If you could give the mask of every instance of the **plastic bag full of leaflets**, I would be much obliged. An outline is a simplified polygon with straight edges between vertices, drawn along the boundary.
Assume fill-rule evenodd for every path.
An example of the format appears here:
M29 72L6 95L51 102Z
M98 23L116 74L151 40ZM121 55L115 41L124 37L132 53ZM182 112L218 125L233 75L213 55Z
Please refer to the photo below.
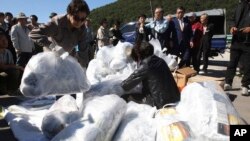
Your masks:
M69 56L67 52L62 51L63 49L57 46L58 50L54 52L46 52L40 53L32 57L29 61L24 71L23 77L22 77L20 89L23 94L28 97L39 97L48 95L63 94L68 94L84 92L88 90L90 86L86 76L85 71L80 65L73 57Z
M183 90L181 94L181 99L180 103L176 106L177 111L185 120L189 125L191 129L195 136L196 140L211 141L229 141L229 125L238 124L244 124L239 115L233 106L230 100L219 85L216 82L210 81L207 82L197 83L192 83L186 86Z
M166 105L162 108L157 111L155 115L155 117L157 128L156 141L195 141L194 136L189 126L186 121L183 120L176 110L176 104L172 105Z
M128 76L135 70L136 65L137 64L130 59L130 54L133 47L133 45L129 43L125 42L124 43L120 42L114 47L115 46L105 46L100 49L97 53L95 59L91 60L87 69L86 73L89 80L91 84L96 84L103 81L104 80L108 80L114 76L119 75L120 77L125 76L129 77Z
M75 121L65 128L55 136L52 140L53 141L110 141L114 134L125 112L127 107L126 103L123 99L116 95L108 95L104 96L98 96L85 99L82 106L81 106L79 111L81 119Z
M148 105L144 104L138 104L134 102L129 102L127 105L127 110L113 138L113 141L153 141L155 140L156 132L155 120L153 118L154 114L156 111L156 107L152 107Z
M82 107L80 107L80 112L82 113L81 120L83 120L87 121L92 124L94 124L97 128L101 130L104 136L103 137L101 141L111 141L111 140L121 121L125 113L127 108L127 104L126 103L123 99L116 95L112 94L109 95L92 97L85 99L83 103Z
M43 133L47 138L51 139L56 135L62 130L75 121L79 119L80 119L79 110L77 106L76 101L72 96L68 95L64 95L64 96L57 100L50 108L43 118L42 124L41 127Z

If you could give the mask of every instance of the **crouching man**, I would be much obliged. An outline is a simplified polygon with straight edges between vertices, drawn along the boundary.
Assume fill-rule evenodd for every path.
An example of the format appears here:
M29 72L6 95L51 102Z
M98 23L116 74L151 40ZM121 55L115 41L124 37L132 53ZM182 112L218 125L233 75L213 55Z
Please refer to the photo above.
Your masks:
M162 108L165 104L174 103L178 102L180 99L180 94L176 83L173 77L169 68L164 60L154 55L154 49L152 45L147 42L143 42L138 44L133 48L131 55L133 59L134 60L139 63L138 69L135 70L127 79L122 82L122 88L126 91L127 91L133 88L137 85L142 82L142 93L146 98L146 99L145 103L150 105L152 106L156 106L158 110L159 109Z

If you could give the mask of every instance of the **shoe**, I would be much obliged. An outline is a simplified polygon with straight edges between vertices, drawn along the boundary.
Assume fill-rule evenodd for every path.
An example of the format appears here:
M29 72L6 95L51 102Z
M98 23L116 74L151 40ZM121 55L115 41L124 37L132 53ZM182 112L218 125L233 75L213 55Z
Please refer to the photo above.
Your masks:
M241 94L244 96L249 96L248 89L249 88L243 87L241 88L242 90Z
M225 85L224 83L224 91L227 91L232 89L232 86L231 85L226 83Z
M199 71L199 74L207 74L207 71L206 70L203 70Z

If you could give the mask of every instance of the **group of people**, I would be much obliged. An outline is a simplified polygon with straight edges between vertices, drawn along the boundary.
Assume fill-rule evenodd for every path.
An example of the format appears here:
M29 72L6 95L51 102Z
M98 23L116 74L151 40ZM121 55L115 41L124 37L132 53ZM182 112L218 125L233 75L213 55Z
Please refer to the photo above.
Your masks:
M176 18L169 15L165 20L163 16L164 12L160 6L155 9L154 20L147 24L145 23L146 15L140 15L138 19L138 25L136 29L136 41L134 49L132 51L131 56L138 64L138 68L125 80L121 84L124 90L128 90L134 87L141 82L143 86L142 91L146 99L146 103L159 108L168 103L174 103L180 101L180 94L173 77L167 65L162 58L153 55L154 49L152 45L148 42L151 38L155 38L159 40L163 51L170 54L176 55L180 57L179 68L190 65L191 60L196 71L205 73L207 72L208 58L211 46L211 40L213 35L214 25L209 23L207 14L202 14L198 22L194 12L189 18L184 17L185 9L179 6L176 11ZM0 36L0 70L10 76L8 70L23 70L31 56L34 48L41 48L45 51L56 51L58 46L62 47L64 51L76 56L82 66L86 68L90 60L94 58L93 39L92 32L89 27L90 21L87 17L90 13L87 3L83 0L72 0L67 8L67 13L64 15L58 15L54 17L47 24L37 25L34 21L38 19L35 15L31 17L31 23L27 26L27 18L24 13L20 13L17 18L18 23L11 27L10 34L5 33L10 29L1 31ZM247 20L242 20L242 15L249 16L249 0L245 0L248 5L241 4L236 14L236 24L231 30L234 36L233 41L233 46L231 49L231 60L228 69L228 73L226 80L228 87L232 85L232 77L235 72L235 67L238 63L231 61L234 59L239 60L240 55L247 57L249 56L247 47L249 44L244 42L240 42L243 37L238 33L250 33L249 25L249 18L244 18ZM122 37L119 30L120 22L115 22L114 27L107 31L107 20L103 19L100 23L100 27L97 32L97 40L98 48L112 44L114 47ZM244 67L245 74L242 81L244 86L248 89L249 81L249 67ZM13 59L15 55L8 50L8 43L14 47L14 50L17 55L16 65L14 65L15 60ZM200 71L200 64L201 56L203 56L203 69ZM8 79L8 81L14 82L14 79ZM246 9L241 10L242 6ZM0 28L4 27L2 23ZM239 45L241 48L239 51ZM0 79L2 81L2 76Z
M143 40L145 41L149 41L149 38L157 38L161 44L162 50L169 54L176 55L181 59L179 62L179 68L186 66L190 66L191 62L194 68L197 72L201 74L207 73L208 59L211 47L211 40L214 33L214 26L212 23L208 23L208 15L205 13L200 16L200 20L198 20L196 14L192 13L189 17L184 17L185 11L185 7L178 7L176 10L176 18L169 15L165 18L163 17L164 12L161 7L157 7L154 12L154 20L149 23L145 24L146 15L140 15L138 18L138 25L136 29L136 42ZM200 68L201 56L203 56L203 68L201 71Z

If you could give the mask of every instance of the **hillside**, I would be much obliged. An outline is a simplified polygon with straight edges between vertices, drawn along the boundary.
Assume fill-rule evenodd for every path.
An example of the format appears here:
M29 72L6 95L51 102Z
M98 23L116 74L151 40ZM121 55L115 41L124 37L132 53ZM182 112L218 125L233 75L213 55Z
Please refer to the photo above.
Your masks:
M126 23L130 21L134 21L136 20L138 15L142 14L142 13L147 15L148 17L152 17L151 7L150 4L150 0L118 0L115 2L107 5L93 10L91 12L90 17L92 20L93 26L95 30L96 30L99 25L99 21L103 18L107 18L110 24L112 24L114 20L119 19L122 23ZM227 20L230 20L233 14L235 7L238 2L238 0L151 0L152 2L152 7L153 11L156 6L162 6L164 10L164 15L170 14L174 14L178 6L183 6L186 8L186 12L196 11L200 11L209 9L220 8L225 8L227 12Z

